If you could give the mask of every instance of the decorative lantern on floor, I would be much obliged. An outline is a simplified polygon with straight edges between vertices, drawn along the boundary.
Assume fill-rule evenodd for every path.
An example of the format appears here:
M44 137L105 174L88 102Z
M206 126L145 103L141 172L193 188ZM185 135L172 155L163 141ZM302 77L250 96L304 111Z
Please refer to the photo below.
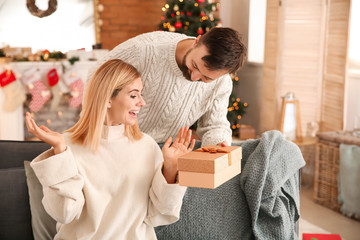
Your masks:
M294 93L290 92L283 96L282 99L281 112L279 124L279 131L281 131L287 139L291 140L302 141L302 136L300 111L299 100L295 98L295 97Z

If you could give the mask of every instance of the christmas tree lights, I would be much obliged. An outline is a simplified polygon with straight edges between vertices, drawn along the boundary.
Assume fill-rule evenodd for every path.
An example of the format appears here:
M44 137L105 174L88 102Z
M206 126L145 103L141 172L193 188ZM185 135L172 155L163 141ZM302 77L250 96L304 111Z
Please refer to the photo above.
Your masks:
M238 135L238 130L240 127L239 121L246 113L246 108L248 107L248 103L247 102L243 102L235 95L234 91L233 91L230 96L229 101L227 118L231 125L231 128L234 136ZM238 83L239 79L238 77L234 77L232 78L233 84L233 89L235 89L235 87Z

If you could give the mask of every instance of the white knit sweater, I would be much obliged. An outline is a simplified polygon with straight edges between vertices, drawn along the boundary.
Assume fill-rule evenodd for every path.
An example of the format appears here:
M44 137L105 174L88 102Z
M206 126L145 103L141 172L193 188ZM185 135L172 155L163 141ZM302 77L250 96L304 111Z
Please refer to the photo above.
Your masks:
M161 169L163 161L161 150L153 139L145 134L141 140L131 142L124 134L124 126L110 126L108 138L101 140L99 151L95 154L76 143L72 145L66 132L67 150L54 156L52 148L41 154L31 162L31 166L39 179L43 187L44 197L42 201L46 210L57 222L57 233L54 239L64 239L68 240L83 239L99 240L106 239L156 239L154 226L167 224L178 221L183 197L187 188L174 184L168 184L162 174Z
M90 71L90 74L94 72L96 68L106 61L112 59L120 59L131 64L136 67L141 74L144 86L143 95L146 102L146 106L142 108L139 114L139 125L141 130L151 136L158 142L163 142L170 136L175 137L180 128L186 126L192 126L199 118L197 132L202 141L202 145L213 144L217 144L224 141L231 143L231 132L230 125L226 117L229 98L232 90L232 81L229 75L227 74L210 83L196 82L186 80L183 76L176 62L175 55L176 47L178 42L191 37L182 34L156 31L139 35L120 44L116 47Z

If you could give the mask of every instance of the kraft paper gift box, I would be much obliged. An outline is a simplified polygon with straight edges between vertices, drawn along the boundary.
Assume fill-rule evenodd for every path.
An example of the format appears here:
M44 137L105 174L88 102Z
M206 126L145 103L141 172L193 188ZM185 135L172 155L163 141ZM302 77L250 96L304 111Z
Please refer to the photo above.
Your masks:
M241 167L242 149L238 146L231 146L223 147L215 145L208 145L181 156L178 160L179 180L179 185L184 186L214 189L237 175L241 172ZM208 152L209 149L212 150L216 149L216 152Z
M238 131L239 135L239 139L243 140L250 139L254 139L256 138L255 134L256 136L255 130L252 126L248 125L240 125L239 132Z

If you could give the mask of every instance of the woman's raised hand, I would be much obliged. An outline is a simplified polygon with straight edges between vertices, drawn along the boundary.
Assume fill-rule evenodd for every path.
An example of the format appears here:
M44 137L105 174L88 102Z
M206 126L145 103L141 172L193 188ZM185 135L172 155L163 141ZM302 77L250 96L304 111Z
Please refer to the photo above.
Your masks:
M39 128L31 116L31 115L28 111L26 114L26 125L28 129L28 132L32 134L38 138L42 141L46 142L54 148L54 154L57 154L65 151L66 149L66 145L64 137L60 133L51 131L51 130L44 126L40 126Z
M192 132L188 126L180 129L174 141L171 146L172 138L170 137L167 139L162 149L164 160L163 174L166 179L168 183L174 183L177 172L177 159L182 155L192 151L194 147L195 143L195 139L192 139Z

